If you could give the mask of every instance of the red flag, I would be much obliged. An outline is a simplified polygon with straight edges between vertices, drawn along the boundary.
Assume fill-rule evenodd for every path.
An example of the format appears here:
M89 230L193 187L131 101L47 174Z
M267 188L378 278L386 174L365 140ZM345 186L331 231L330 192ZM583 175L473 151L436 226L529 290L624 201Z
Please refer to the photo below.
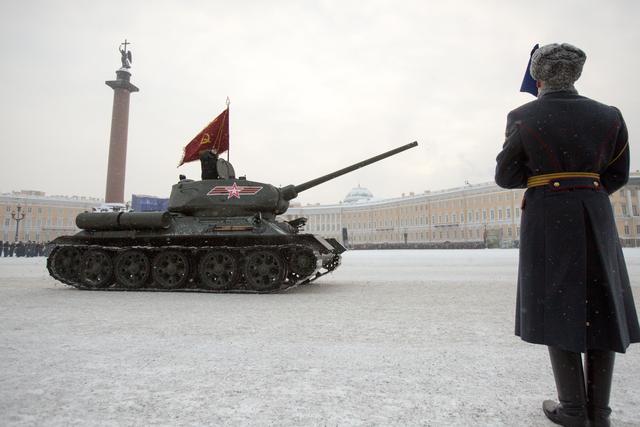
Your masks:
M229 111L228 107L224 111L211 122L188 143L184 150L182 159L178 166L188 162L194 161L199 159L199 152L207 150L212 150L219 155L229 149Z

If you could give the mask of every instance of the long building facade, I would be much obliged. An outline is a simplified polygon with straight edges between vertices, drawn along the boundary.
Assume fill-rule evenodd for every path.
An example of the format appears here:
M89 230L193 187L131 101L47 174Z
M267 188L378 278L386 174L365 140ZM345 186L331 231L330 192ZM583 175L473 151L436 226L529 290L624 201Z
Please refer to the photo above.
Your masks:
M7 241L22 241L47 242L59 236L73 234L78 231L75 222L76 217L80 212L90 211L95 207L100 205L103 201L99 199L86 197L48 196L43 192L39 191L22 191L0 194L0 221L1 227L0 240ZM19 230L16 237L16 228ZM17 218L22 218L18 223Z
M292 206L282 218L286 220L302 217L308 218L304 231L337 239L351 248L410 247L517 247L519 242L521 207L524 189L505 190L492 183L482 183L438 191L426 191L420 194L409 193L397 198L376 201L366 189L360 187L353 189L341 203L332 205L322 205ZM624 246L640 246L640 173L634 173L625 187L610 196L621 241Z
M308 218L303 231L334 238L352 248L422 247L515 247L519 244L521 205L524 189L505 190L492 183L483 183L436 191L428 191L418 194L410 193L391 199L375 199L367 189L359 187L353 189L341 203L329 205L292 205L281 219L290 220L300 217ZM77 233L75 218L81 212L90 211L103 203L101 199L85 197L48 196L36 190L0 194L0 241L15 241L17 222L14 217L24 217L19 224L17 241L47 242L59 236ZM622 246L640 247L640 172L632 174L627 185L610 197Z

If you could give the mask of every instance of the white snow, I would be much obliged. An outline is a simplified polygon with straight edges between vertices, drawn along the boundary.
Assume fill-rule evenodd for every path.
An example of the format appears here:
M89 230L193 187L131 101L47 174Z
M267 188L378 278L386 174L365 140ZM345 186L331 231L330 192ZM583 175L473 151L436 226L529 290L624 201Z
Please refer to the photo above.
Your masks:
M549 426L540 409L542 400L556 396L546 348L525 343L513 335L517 250L401 250L395 251L352 251L344 254L342 267L314 284L277 295L107 292L78 291L54 281L46 272L44 258L0 258L0 425L114 425L312 425ZM640 426L640 346L630 346L628 353L617 358L612 397L614 426ZM625 251L636 300L640 301L640 248Z

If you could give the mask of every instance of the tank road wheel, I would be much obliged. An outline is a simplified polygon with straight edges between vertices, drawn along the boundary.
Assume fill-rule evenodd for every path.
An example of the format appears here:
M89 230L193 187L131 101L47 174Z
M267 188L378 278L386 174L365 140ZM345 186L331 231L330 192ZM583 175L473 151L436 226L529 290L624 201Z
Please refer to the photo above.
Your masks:
M161 252L154 257L152 274L155 282L160 287L166 289L174 289L182 286L188 281L189 267L188 257L179 251L171 250L165 252Z
M113 274L113 263L111 258L108 253L102 250L93 249L86 251L82 257L80 269L80 279L83 285L93 288L105 288L110 285Z
M282 259L277 253L270 251L258 251L249 254L246 260L244 271L249 288L258 291L267 291L278 287L284 278L285 272L284 263Z
M56 249L51 258L51 271L56 279L66 282L76 282L79 277L81 260L81 254L79 250L73 247L67 247L63 246Z
M314 254L312 250L307 249L298 250L292 251L289 261L289 265L291 272L295 274L300 278L308 276L314 273L316 269L317 265L317 259Z
M117 282L125 288L134 289L143 287L150 275L151 270L150 265L150 261L144 252L137 250L128 250L119 254L115 259L115 275Z
M237 281L238 273L237 262L231 253L220 251L207 251L202 257L198 265L198 275L203 286L208 289L217 290L229 289Z

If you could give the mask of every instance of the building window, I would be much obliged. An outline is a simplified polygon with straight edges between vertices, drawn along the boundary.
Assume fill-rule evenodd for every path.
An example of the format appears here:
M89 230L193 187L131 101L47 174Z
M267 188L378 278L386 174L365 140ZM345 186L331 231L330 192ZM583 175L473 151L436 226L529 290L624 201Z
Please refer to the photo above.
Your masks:
M638 216L638 210L636 205L634 205L632 206L633 216Z
M510 208L506 208L506 218L509 219L511 218L511 210Z
M488 211L484 210L482 212L482 217L483 221L486 221L487 219L487 212Z
M516 207L515 210L515 216L517 220L520 216L520 208Z
M636 234L639 235L640 235L640 225L637 225L636 228Z
M508 236L511 237L512 237L512 229L510 226L508 229Z
M624 228L624 234L626 235L630 235L630 229L628 225L625 225Z
M493 209L491 209L490 212L490 221L492 221L492 223L495 219L495 213Z
M503 213L502 209L498 209L498 220L502 220L503 218Z
M627 208L626 204L622 204L621 206L622 210L622 214L623 216L627 216Z

